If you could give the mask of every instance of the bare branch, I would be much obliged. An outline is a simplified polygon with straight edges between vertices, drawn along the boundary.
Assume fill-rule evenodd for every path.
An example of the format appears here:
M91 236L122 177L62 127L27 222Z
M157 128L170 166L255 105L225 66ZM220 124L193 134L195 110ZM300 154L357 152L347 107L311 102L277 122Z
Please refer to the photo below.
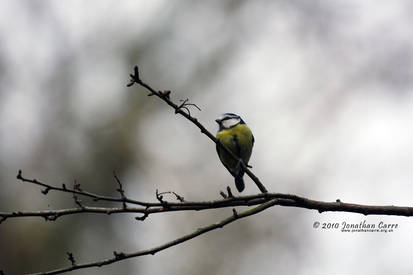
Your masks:
M227 197L231 198L234 197L232 193L231 189L228 185L226 189L227 191Z
M93 207L85 206L77 208L55 210L33 211L15 211L10 213L0 212L0 223L9 218L28 217L39 217L43 218L47 221L54 221L58 218L64 216L85 213L104 214L108 215L122 213L139 213L144 215L140 217L136 217L137 220L145 220L149 215L158 213L182 211L199 211L211 209L240 206L253 206L261 204L274 199L278 199L274 205L303 208L315 210L319 212L348 212L357 213L365 215L382 215L405 216L413 216L413 207L392 206L379 206L345 203L338 200L331 202L326 202L309 199L290 194L274 193L259 193L261 194L235 197L228 197L220 200L192 202L188 201L182 202L169 202L162 200L158 203L142 203L149 205L145 207L116 207L112 208L106 207ZM157 192L158 196L162 197L161 193Z
M116 189L120 194L122 200L123 208L127 208L126 202L127 200L124 189L123 190L123 186L115 171L113 171L113 174L115 179L119 186L120 187Z
M58 269L46 272L36 273L31 275L44 275L59 274L79 269L94 267L99 267L130 258L143 256L148 255L154 255L158 252L177 245L192 239L198 236L206 233L213 230L220 228L237 220L252 215L256 214L276 204L277 204L277 199L273 199L258 206L252 209L247 210L240 213L233 212L233 214L227 218L219 222L200 228L193 232L187 235L181 237L172 241L156 247L150 249L138 251L133 253L129 253L119 252L114 251L114 257L107 259L90 263L80 264L75 265L72 261L72 265L66 268Z
M137 66L134 67L134 74L130 75L131 79L130 83L126 86L130 87L135 83L145 88L150 92L149 95L151 96L155 95L161 99L175 110L175 113L183 116L197 126L201 131L204 134L214 142L223 148L229 154L236 160L238 160L242 168L245 172L254 182L262 193L268 192L267 190L257 177L248 168L241 159L238 158L234 153L221 143L195 118L190 115L189 111L188 109L186 113L182 107L183 106L173 103L170 99L170 91L168 91L168 95L165 97L165 93L156 91L149 85L143 82L140 78L139 74L139 70ZM188 104L195 106L199 109L199 107L191 103ZM187 99L184 103L185 103L189 100Z
M57 191L70 193L87 197L91 198L95 201L103 201L118 202L122 203L124 202L137 205L146 206L150 206L153 204L125 198L118 198L100 195L89 192L82 191L79 186L76 190L75 188L71 189L67 188L63 182L62 187L53 186L39 181L35 179L30 179L23 177L21 169L18 172L17 179L23 182L27 182L47 188L41 192L46 195L50 191Z

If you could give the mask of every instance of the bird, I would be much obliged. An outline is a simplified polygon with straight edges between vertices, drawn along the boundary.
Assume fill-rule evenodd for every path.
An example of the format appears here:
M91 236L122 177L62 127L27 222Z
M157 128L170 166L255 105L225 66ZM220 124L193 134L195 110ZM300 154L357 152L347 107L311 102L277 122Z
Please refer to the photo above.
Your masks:
M244 190L245 186L243 178L244 171L240 164L240 159L247 167L255 140L253 135L250 129L239 115L232 113L224 113L215 120L218 124L219 128L216 137L219 142L217 142L216 149L219 157L222 163L235 179L235 186L240 193ZM234 159L231 155L222 148L221 144L231 151L239 159Z

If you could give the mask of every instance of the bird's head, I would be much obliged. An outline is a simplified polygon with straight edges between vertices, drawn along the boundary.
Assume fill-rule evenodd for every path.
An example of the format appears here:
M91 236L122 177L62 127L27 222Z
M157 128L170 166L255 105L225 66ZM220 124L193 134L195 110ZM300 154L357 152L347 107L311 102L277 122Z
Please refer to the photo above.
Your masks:
M245 123L240 116L237 115L232 113L225 113L223 114L215 120L218 123L219 127L219 131L226 129L229 129L239 124L245 124Z

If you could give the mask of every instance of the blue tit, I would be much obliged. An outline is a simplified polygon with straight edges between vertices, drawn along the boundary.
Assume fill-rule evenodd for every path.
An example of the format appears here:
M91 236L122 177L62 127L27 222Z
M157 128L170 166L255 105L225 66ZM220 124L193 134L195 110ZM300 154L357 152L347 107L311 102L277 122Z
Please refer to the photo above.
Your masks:
M219 126L219 128L216 137L226 148L230 150L240 159L247 165L251 155L254 142L254 138L252 132L239 115L231 113L225 113L216 120ZM220 146L217 143L217 152L220 159L223 164L235 179L235 184L238 191L242 192L245 187L243 179L244 172L238 160L235 159Z

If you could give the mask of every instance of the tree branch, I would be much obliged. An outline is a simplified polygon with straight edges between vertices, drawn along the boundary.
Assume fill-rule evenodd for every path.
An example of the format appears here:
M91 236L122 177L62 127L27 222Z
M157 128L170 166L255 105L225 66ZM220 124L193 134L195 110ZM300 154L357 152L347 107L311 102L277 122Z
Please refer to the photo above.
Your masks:
M240 213L233 212L233 215L219 222L200 228L193 232L187 235L181 237L172 241L156 247L150 249L138 251L133 253L129 253L119 252L114 251L114 257L107 259L99 261L89 263L81 264L74 264L74 259L72 253L70 253L71 257L71 261L72 265L66 268L58 269L46 272L35 273L31 275L44 275L59 274L70 271L92 267L99 267L110 264L130 258L143 256L148 255L154 255L158 252L177 245L192 239L198 236L206 233L213 230L220 228L237 220L252 215L256 214L276 204L278 199L273 199L258 206L252 209L247 210Z
M91 198L95 201L103 201L116 202L127 203L144 206L150 206L153 204L130 199L127 198L121 195L121 198L118 198L100 195L89 192L83 191L79 187L71 189L69 188L63 183L61 187L54 186L46 184L35 179L30 179L23 177L21 169L18 172L17 178L23 182L27 182L46 188L40 192L45 195L47 195L49 191L57 191L70 193L87 197ZM119 184L120 182L115 173L114 175L116 180ZM122 194L123 188L121 193L119 190L123 186L120 184L120 188L116 190ZM76 185L80 186L79 184Z
M174 192L157 192L156 196L159 202L139 202L140 207L131 207L126 205L122 199L118 199L107 197L102 197L88 192L64 189L40 182L36 180L29 180L23 177L20 170L18 177L23 181L32 183L46 188L50 190L62 191L93 198L101 198L108 201L122 203L122 207L93 207L81 205L82 207L56 210L28 211L0 212L0 223L9 218L28 217L39 217L43 218L47 221L54 221L60 217L69 215L90 213L99 214L138 213L143 215L135 219L143 220L152 214L177 211L197 211L227 207L246 206L254 206L276 199L278 200L274 205L303 208L315 210L322 212L332 211L339 212L350 212L368 215L385 215L408 216L413 216L413 207L363 205L359 204L345 203L338 200L334 202L326 202L309 199L295 195L278 193L262 193L254 195L242 196L235 197L230 196L220 200L204 201L184 201L183 198ZM171 202L163 200L162 194L169 193L174 194L179 202ZM136 201L127 199L127 201L137 202Z
M198 127L202 131L200 132L204 134L219 146L220 146L237 161L245 172L254 182L262 193L268 192L264 185L261 182L251 171L244 163L241 159L237 157L234 153L221 143L195 118L191 116L189 111L188 106L195 106L199 109L194 103L188 103L188 98L179 106L171 101L170 98L171 91L155 91L152 87L141 80L139 74L139 70L136 65L134 68L134 74L130 74L131 80L127 86L129 87L136 83L137 84L147 89L149 92L148 96L156 96L162 100L170 106L175 110L175 114L179 114L186 118Z

